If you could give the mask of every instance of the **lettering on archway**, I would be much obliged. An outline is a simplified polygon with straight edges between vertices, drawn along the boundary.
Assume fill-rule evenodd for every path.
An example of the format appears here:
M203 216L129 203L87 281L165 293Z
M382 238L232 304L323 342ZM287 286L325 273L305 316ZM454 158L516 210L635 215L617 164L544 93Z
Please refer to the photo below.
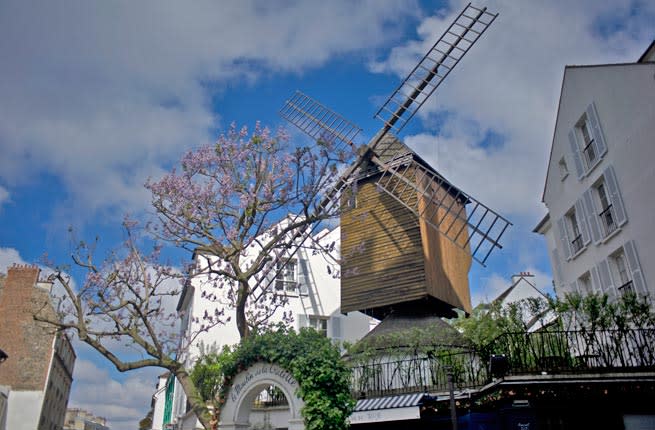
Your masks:
M287 399L289 407L289 413L288 430L304 430L304 423L300 412L304 404L302 399L298 398L295 393L298 387L298 383L290 372L274 364L259 362L240 373L234 378L225 403L221 409L219 426L220 430L250 429L250 418L254 400L263 389L274 386L281 390Z

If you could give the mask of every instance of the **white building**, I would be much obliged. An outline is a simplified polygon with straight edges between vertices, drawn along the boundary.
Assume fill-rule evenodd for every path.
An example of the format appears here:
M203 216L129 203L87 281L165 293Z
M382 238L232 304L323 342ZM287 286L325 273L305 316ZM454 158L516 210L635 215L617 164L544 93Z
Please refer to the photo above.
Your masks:
M585 294L593 292L607 293L611 298L630 290L640 294L655 294L655 229L653 225L655 172L655 41L636 63L569 66L565 68L543 199L549 212L534 230L545 236L553 269L557 295L575 291Z
M284 312L291 312L293 316L292 326L296 331L304 327L312 327L334 340L354 342L364 336L370 329L375 320L359 312L352 312L344 316L340 311L340 281L337 275L339 268L337 260L326 251L315 252L301 247L296 254L289 258L285 267L272 282L272 286L277 293L286 295L289 299L287 305L278 309L270 320L273 323L282 321ZM204 322L202 317L206 312L213 313L217 302L206 299L206 294L218 294L204 275L195 277L184 289L180 298L177 310L183 315L182 322L183 337L196 336L182 358L189 369L201 353L199 345L220 347L238 343L240 339L236 324L235 311L226 309L226 316L232 316L226 324L216 326L205 332L200 329ZM161 377L153 421L153 429L161 429L163 423L176 423L178 428L199 428L197 420L191 413L187 414L186 398L179 383L175 383L172 403L166 402L167 394L171 390L162 385ZM322 246L327 248L332 243L336 244L334 254L338 256L338 246L340 238L340 228L324 229L313 237ZM206 256L197 253L194 257L196 265L202 267L207 265ZM165 407L161 407L160 402L165 402ZM162 409L163 414L158 413Z

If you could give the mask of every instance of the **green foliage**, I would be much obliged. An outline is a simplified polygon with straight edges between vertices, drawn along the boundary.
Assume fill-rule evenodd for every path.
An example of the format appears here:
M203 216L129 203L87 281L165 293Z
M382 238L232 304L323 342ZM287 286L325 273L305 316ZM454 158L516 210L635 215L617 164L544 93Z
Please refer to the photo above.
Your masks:
M604 294L595 294L581 295L577 293L570 293L561 298L546 297L542 298L529 298L502 306L498 303L484 304L478 305L467 319L463 315L451 323L477 347L481 348L504 333L516 333L527 332L531 329L548 330L580 330L586 332L593 332L597 330L623 330L655 327L655 313L648 297L630 293L624 294L614 301Z
M337 429L347 429L347 420L354 406L354 401L350 394L350 370L341 359L339 348L332 344L330 340L311 329L302 329L300 333L281 327L274 330L262 333L256 333L242 340L240 344L230 348L226 346L220 354L211 353L202 357L193 369L192 377L204 400L214 402L219 409L224 403L235 376L257 362L267 362L276 364L290 372L299 383L297 394L305 403L302 413L307 430Z

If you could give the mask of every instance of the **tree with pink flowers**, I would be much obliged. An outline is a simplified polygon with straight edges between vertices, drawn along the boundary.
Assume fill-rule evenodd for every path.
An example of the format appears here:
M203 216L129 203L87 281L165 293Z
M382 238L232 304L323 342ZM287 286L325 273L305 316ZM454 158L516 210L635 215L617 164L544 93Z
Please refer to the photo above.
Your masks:
M340 170L353 154L336 146L328 139L306 145L293 144L283 129L273 132L257 123L252 131L232 125L216 142L188 151L182 158L179 166L161 178L147 182L156 216L141 228L138 222L127 219L123 224L125 238L121 246L99 262L96 258L94 245L81 241L73 253L73 266L55 267L50 279L57 282L62 292L58 300L59 319L52 319L40 314L34 317L72 334L107 358L121 372L147 367L164 367L180 381L194 410L206 429L211 427L210 417L180 357L198 333L187 333L183 340L179 335L179 318L174 306L183 285L200 276L215 291L203 294L204 299L215 302L215 311L198 317L202 320L201 331L225 322L227 311L234 311L238 330L243 339L254 330L265 327L273 313L286 304L286 297L273 291L275 274L300 246L314 247L307 241L313 228L337 214L338 204L326 203L325 194L331 190ZM202 256L202 262L177 270L161 258L165 246L181 248ZM71 273L80 281L74 282Z

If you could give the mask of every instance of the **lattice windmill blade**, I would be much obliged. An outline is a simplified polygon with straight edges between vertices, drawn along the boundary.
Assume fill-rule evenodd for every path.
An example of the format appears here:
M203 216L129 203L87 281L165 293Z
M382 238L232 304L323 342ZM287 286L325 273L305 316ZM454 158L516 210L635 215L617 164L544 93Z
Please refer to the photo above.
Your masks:
M314 139L330 141L336 144L338 150L339 146L352 145L355 138L361 129L353 123L349 121L339 114L331 110L317 101L297 90L294 95L287 101L279 113L284 118Z
M375 185L395 199L459 247L469 250L472 257L484 267L488 257L495 248L501 248L500 239L511 223L495 211L454 186L439 174L425 167L409 156L407 159L396 160L389 165Z
M488 12L486 7L481 9L474 7L469 3L447 29L443 34L396 89L374 116L383 121L387 130L392 130L398 133L416 113L449 74L495 19L498 15Z

